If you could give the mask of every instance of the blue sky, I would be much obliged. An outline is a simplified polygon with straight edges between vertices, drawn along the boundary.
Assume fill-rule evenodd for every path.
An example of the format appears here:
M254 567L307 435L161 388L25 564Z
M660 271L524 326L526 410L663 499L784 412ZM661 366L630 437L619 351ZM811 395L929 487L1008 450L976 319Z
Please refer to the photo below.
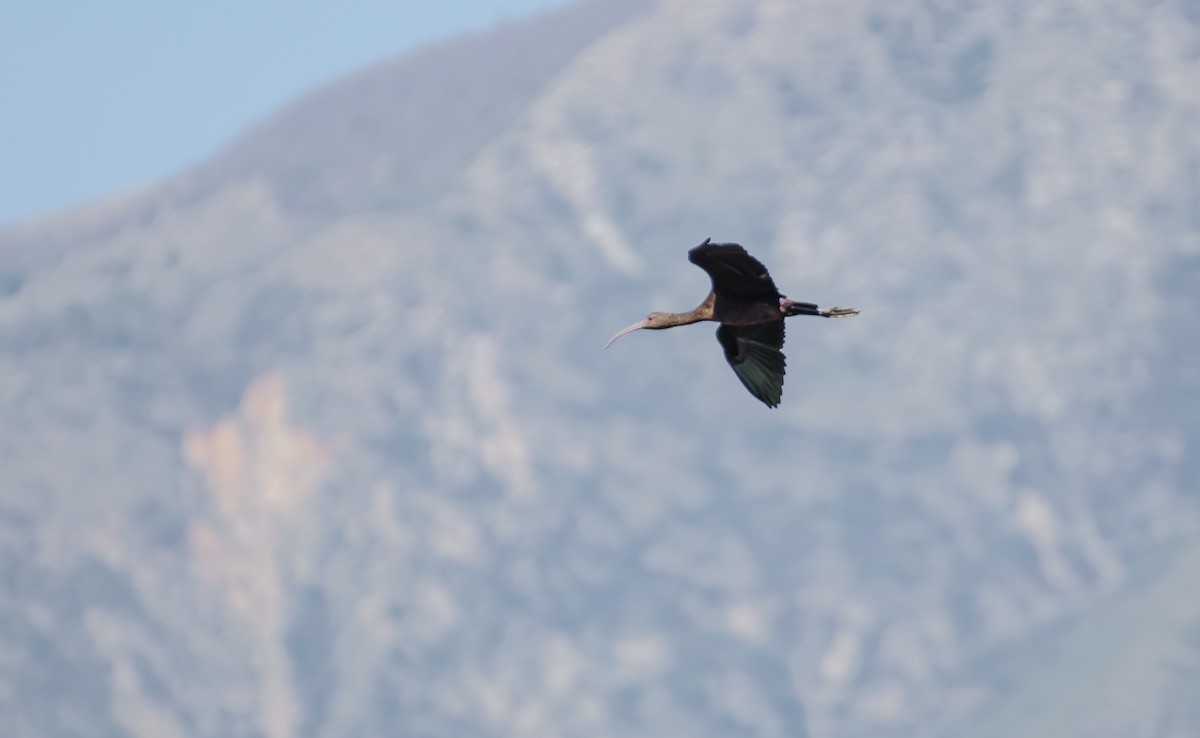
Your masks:
M338 3L310 0L208 0L199 3L164 0L40 0L36 2L2 1L0 11L0 226L157 181L204 159L240 131L313 86L423 44L565 4L568 0L349 0Z

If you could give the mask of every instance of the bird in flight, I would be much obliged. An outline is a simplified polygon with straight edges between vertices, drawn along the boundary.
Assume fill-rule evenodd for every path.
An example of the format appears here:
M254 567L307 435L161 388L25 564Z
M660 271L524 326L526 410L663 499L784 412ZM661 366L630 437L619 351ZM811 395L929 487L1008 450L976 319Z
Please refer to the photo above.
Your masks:
M857 315L859 310L834 307L822 308L815 304L792 301L780 293L764 265L748 253L741 245L733 243L716 244L707 239L687 253L689 260L709 274L713 283L710 293L698 307L685 313L652 312L644 319L618 332L605 344L605 349L622 336L639 329L662 329L704 321L718 322L717 337L727 360L742 383L752 395L770 407L777 407L781 401L786 362L782 349L785 335L784 319L798 315L810 315L830 318Z

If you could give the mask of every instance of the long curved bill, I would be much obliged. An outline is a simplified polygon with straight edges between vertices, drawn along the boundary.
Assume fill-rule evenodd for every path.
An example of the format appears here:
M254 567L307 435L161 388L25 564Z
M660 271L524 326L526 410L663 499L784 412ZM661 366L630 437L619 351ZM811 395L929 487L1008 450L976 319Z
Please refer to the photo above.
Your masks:
M646 321L644 320L638 322L623 329L609 339L604 348L606 349L619 338L629 333L646 327Z

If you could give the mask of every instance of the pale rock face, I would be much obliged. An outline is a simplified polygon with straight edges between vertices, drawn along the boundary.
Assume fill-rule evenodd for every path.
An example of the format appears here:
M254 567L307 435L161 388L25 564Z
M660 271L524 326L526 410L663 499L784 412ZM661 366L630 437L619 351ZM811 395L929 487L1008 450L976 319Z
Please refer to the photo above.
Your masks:
M669 1L595 4L374 70L294 107L197 172L140 197L0 237L0 552L7 590L0 600L0 697L12 735L339 735L1184 736L1200 731L1197 444L1200 239L1200 19L1188 2ZM647 333L602 353L603 338L648 310L692 308L709 286L684 253L706 237L744 242L792 298L861 308L853 321L790 321L784 406L768 413L741 390L704 326Z

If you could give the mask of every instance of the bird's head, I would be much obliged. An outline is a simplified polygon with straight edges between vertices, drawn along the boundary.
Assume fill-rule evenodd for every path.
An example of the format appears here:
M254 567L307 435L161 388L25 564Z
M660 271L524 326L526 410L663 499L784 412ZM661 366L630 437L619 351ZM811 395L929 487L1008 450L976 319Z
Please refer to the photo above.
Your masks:
M633 331L640 329L662 329L670 327L674 325L671 321L672 314L664 312L651 312L643 320L638 322L623 329L616 334L606 343L605 348L606 349L619 338Z
M671 320L673 316L671 313L663 312L650 312L640 325L644 328L651 329L662 329L671 327L675 324Z

